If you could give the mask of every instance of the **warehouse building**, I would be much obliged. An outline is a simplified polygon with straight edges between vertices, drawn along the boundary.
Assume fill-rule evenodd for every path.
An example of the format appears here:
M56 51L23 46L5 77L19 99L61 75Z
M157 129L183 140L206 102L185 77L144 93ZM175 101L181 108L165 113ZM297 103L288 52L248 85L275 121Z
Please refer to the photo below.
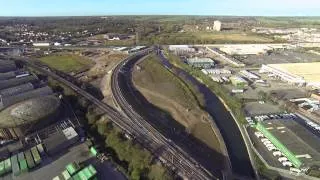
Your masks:
M12 96L25 92L27 92L34 89L34 85L31 83L27 83L25 84L24 84L13 87L1 90L0 91L0 97L5 97Z
M5 73L11 71L13 71L17 69L16 64L12 61L8 61L0 60L0 73Z
M240 88L244 88L244 87L248 86L248 82L244 79L241 77L237 76L233 76L229 78L231 82L234 86L236 86Z
M273 50L273 48L271 46L262 44L243 44L239 45L224 45L223 47L219 48L220 50L229 55L253 55L264 54L268 52L269 51Z
M38 80L36 76L31 75L29 76L14 78L6 80L0 80L0 90L9 88L23 84L30 82L33 82Z
M10 106L0 112L0 138L5 139L17 139L24 136L24 135L46 126L50 123L54 121L56 116L58 116L60 111L60 100L53 95L49 95L45 96L40 94L38 97L26 100Z
M53 94L53 93L52 89L47 86L46 87L40 88L26 92L22 93L12 96L0 96L0 110L1 110L12 105L21 101L22 101L33 98L38 97L49 95Z
M293 85L303 86L305 85L312 88L320 89L320 62L314 62L312 63L294 63L278 64L274 64L262 65L261 70L260 68L260 73L269 73L270 75L275 77L281 79L281 80Z
M212 59L208 58L202 58L194 57L196 58L191 58L187 59L187 64L188 64L193 67L198 68L202 68L206 69L211 68L215 66L215 62Z
M192 53L196 52L196 49L192 47L191 47L188 45L170 45L169 47L169 51L171 51L178 55L189 54L187 53Z

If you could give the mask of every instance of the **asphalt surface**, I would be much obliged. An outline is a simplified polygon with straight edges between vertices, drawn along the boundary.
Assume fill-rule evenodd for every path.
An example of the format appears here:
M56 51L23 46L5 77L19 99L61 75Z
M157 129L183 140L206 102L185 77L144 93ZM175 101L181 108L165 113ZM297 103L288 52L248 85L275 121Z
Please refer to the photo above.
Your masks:
M108 105L102 102L84 90L65 79L52 72L46 67L42 67L27 60L19 59L29 66L37 70L42 73L47 75L67 86L76 92L81 95L94 104L106 113L113 122L119 127L124 130L124 132L133 137L146 148L151 151L154 155L158 157L174 168L181 176L190 179L201 180L218 179L199 166L197 162L192 159L184 152L177 146L173 143L168 141L165 137L142 119L140 119L138 114L131 110L132 109L129 104L124 104L127 114L129 118ZM140 52L129 57L122 62L125 63L134 58L140 58L144 56L147 51L143 51L145 52ZM123 99L119 96L115 95L121 103L126 101ZM175 163L170 163L172 159L175 159ZM116 91L121 92L118 88ZM118 67L122 66L120 64Z

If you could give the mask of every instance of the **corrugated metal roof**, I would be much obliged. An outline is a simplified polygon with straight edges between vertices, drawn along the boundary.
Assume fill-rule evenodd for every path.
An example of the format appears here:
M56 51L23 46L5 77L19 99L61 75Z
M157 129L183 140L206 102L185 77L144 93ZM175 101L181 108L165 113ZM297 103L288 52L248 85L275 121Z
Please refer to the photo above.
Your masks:
M20 93L27 92L33 89L34 89L34 87L32 83L28 83L20 85L5 89L0 90L0 96L2 97L6 97L16 95Z
M2 98L2 102L3 106L2 109L0 106L0 110L10 106L19 102L27 100L33 98L38 97L45 96L53 94L53 92L50 87L46 86L47 87L40 88L30 91L13 96L5 97L0 97Z
M36 77L31 75L32 76L21 77L23 78L17 78L6 80L0 80L0 90L5 89L19 85L27 83L33 81L37 80L37 78Z

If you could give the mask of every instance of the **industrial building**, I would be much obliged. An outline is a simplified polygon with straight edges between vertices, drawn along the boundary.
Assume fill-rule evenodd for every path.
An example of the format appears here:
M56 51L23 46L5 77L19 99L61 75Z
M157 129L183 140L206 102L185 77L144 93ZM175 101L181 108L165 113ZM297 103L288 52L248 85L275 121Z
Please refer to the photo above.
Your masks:
M35 98L29 99L10 106L0 112L0 138L5 139L16 139L22 137L26 134L31 132L46 125L50 122L53 121L55 116L59 114L60 100L53 95L42 96L40 93L39 96Z
M263 54L268 53L266 52L274 49L270 46L262 44L242 44L240 45L225 45L219 49L229 55L254 55Z
M262 65L261 70L260 68L260 73L269 73L270 75L280 79L283 81L287 82L294 85L303 86L305 85L312 88L320 88L320 62L314 62L312 63L294 63L278 64L274 64Z
M206 69L211 68L215 66L215 62L212 59L208 58L202 58L194 57L196 58L191 58L187 59L187 64L188 64L193 67L198 68L202 68Z
M242 88L248 86L248 82L244 79L241 77L237 76L233 76L229 78L232 84L235 86Z
M0 61L0 73L5 73L11 71L13 71L17 69L16 65L13 61L1 60Z
M29 76L14 78L6 80L0 80L0 90L5 89L16 86L30 82L33 82L38 80L38 78L32 75Z
M181 55L191 53L195 53L196 51L196 49L192 47L191 47L188 45L170 45L169 47L169 51L171 51L175 53L177 55Z
M207 50L220 58L228 63L229 63L234 66L239 67L244 67L245 65L245 64L239 61L227 54L223 52L217 48L212 48L206 47Z
M201 70L205 75L218 74L231 74L231 71L227 69L203 69Z
M249 70L243 70L239 72L239 74L248 79L253 80L257 80L261 78L257 75L253 73L248 71Z
M216 31L221 31L221 27L222 23L219 21L218 20L214 21L214 23L213 30Z

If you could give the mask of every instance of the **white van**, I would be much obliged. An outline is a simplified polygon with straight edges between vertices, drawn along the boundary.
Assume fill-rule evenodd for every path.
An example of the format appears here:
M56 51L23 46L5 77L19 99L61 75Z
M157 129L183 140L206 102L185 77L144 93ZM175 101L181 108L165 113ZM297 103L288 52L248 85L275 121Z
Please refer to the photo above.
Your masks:
M287 161L281 163L283 164L281 165L285 166L292 167L293 164L291 162Z
M293 172L297 173L301 173L301 170L296 168L290 168L290 171Z
M284 162L289 160L285 157L281 157L277 160L280 162Z
M273 156L278 156L279 157L283 154L279 151L275 151L274 153L273 151Z

